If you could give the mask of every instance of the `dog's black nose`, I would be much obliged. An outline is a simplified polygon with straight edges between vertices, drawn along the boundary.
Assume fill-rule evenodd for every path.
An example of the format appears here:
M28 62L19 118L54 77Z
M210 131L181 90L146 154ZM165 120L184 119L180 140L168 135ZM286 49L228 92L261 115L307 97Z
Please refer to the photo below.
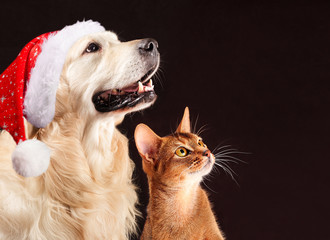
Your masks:
M143 54L150 54L152 55L157 53L158 43L155 39L150 38L146 38L141 40L138 45L140 53Z

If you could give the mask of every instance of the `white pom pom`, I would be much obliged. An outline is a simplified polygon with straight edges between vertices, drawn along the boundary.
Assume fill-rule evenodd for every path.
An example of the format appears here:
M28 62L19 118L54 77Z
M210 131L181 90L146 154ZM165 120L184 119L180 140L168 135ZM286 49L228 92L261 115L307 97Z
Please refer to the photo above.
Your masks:
M14 170L19 174L25 177L35 177L40 175L46 171L48 167L50 160L50 150L45 143L35 139L30 139L32 140L27 140L18 144L12 155L12 161Z

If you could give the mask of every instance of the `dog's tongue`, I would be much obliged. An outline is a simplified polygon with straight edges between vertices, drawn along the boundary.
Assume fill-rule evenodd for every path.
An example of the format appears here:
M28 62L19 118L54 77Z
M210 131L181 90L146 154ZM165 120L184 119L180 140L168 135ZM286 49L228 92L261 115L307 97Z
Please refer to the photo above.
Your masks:
M121 90L125 92L135 92L139 90L139 84L135 83L136 84L133 84L129 86L122 89Z
M152 91L154 88L153 84L151 79L146 86L141 83L142 82L135 83L131 85L120 90L114 89L103 92L100 96L103 98L107 98L109 94L110 95L125 95L125 93L133 93L137 92L139 94L148 91Z
M143 85L140 81L137 83L131 85L127 87L122 89L123 92L129 93L133 92L142 93L148 91L152 91L154 87L153 88L152 81L151 79L147 84L148 85Z

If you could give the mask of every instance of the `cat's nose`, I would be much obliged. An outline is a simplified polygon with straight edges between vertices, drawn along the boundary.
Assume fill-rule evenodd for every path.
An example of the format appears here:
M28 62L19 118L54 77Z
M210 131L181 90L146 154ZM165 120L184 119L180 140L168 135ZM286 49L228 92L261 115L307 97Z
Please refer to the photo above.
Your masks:
M210 157L211 155L211 151L210 150L206 150L203 152L203 156L205 156Z

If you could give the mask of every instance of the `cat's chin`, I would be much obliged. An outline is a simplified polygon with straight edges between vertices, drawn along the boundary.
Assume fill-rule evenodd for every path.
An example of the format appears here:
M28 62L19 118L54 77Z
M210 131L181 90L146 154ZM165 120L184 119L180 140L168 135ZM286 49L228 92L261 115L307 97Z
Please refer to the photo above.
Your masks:
M210 158L209 158L201 169L198 170L194 172L188 173L191 175L197 175L201 176L201 177L206 175L210 173L213 167L214 163L214 159Z
M209 159L202 169L203 174L204 173L203 175L206 175L210 173L212 169L214 164L211 159Z

